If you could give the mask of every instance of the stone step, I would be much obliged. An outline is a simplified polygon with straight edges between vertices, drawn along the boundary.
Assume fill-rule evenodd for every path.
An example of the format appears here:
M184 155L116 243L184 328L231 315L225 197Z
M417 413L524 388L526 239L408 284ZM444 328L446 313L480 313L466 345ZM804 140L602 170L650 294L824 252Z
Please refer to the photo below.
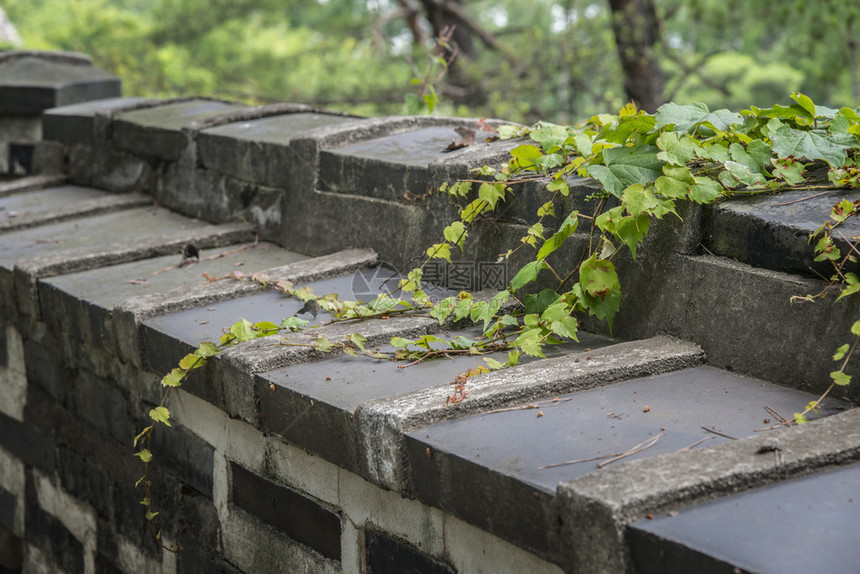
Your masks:
M22 177L0 183L0 198L20 192L42 189L48 187L53 187L65 183L67 179L67 175L36 175L30 176Z
M20 193L0 199L0 233L39 226L88 216L144 206L152 204L152 198L142 194L112 194L90 188L75 186L63 186L40 190Z
M23 315L38 316L36 279L174 253L179 254L187 243L194 243L201 250L254 239L253 230L246 225L236 224L214 226L178 215L162 208L147 207L128 209L3 233L3 248L0 252L0 283L12 294L13 270L17 304L5 297L2 304L12 317ZM107 195L108 202L119 196Z
M814 571L841 574L856 573L860 562L860 538L856 527L860 500L860 462L822 471L807 476L757 488L635 522L628 527L632 561L638 574L673 572L741 572L745 574ZM778 458L781 454L775 450L761 455Z
M552 522L553 501L558 485L592 473L598 479L604 465L638 445L653 443L650 447L610 465L696 448L701 449L731 440L727 437L744 438L776 421L762 406L766 405L788 414L804 406L812 397L807 394L704 366L634 379L512 406L416 429L406 434L406 447L414 493L420 499L543 555L554 554L552 534L546 525ZM821 411L820 416L838 411L835 405ZM541 363L525 366L524 371L539 370ZM630 348L646 342L624 344Z
M769 194L727 201L713 207L704 220L704 246L714 254L732 258L756 267L810 276L821 274L828 278L833 274L832 265L814 261L814 242L810 243L810 235L829 219L832 207L843 199L852 202L860 200L860 190L834 190L824 194L811 190L796 190L773 195ZM841 225L834 237L842 248L843 255L849 252L846 240L839 237L850 238L860 235L860 221L853 217Z

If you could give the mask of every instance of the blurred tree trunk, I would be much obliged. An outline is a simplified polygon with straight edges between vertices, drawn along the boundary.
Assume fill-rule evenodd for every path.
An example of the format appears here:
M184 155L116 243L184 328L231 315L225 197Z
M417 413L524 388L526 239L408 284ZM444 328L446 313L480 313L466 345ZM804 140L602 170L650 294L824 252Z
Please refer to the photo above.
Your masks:
M456 49L458 55L473 59L478 55L472 35L472 29L469 22L463 19L462 0L421 0L428 21L432 28L434 37L439 37L446 28L454 30L451 40L452 48Z
M635 102L640 108L652 113L663 103L663 78L659 70L657 45L660 40L658 22L654 0L608 0L612 15L612 26L616 42L617 52L624 75L624 87L627 97Z

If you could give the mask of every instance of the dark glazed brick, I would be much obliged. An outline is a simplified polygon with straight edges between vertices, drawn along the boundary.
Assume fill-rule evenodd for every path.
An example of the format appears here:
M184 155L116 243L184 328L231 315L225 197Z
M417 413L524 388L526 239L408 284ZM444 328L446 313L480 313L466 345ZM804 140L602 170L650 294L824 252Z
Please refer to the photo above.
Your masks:
M133 492L129 492L133 486L133 483L119 485L115 488L113 501L114 511L113 521L114 529L130 540L138 549L154 558L161 556L162 551L149 529L145 517L145 508L139 503L143 496L143 488L141 487ZM115 545L115 541L111 535L112 531L99 529L99 544L100 552L107 553L103 547L111 547ZM158 504L162 504L161 492L153 492L153 500ZM154 480L154 486L162 486L162 476ZM174 509L168 509L165 514L172 513Z
M0 486L0 527L5 527L9 529L14 529L14 519L17 497Z
M22 540L9 530L0 525L0 574L19 574L22 572L24 547Z
M55 451L53 441L36 432L29 426L21 423L0 412L0 445L15 456L27 464L37 468L49 474L53 474L55 467Z
M152 435L151 451L158 454L153 460L157 466L168 469L172 474L201 493L211 497L213 481L213 461L214 447L184 428L175 425L169 429L157 429Z
M63 366L61 356L57 349L52 350L29 339L24 341L24 347L25 365L28 382L36 384L43 389L52 397L63 404L66 400L73 382L69 373Z
M0 323L0 366L8 366L8 358L6 328L5 324Z
M26 537L27 541L43 550L60 566L70 574L77 574L84 572L84 549L82 543L75 538L57 519L46 513L32 501L28 500L26 504Z
M73 389L75 412L102 432L116 439L121 442L125 442L135 434L129 414L128 401L124 393L111 383L85 371L80 371Z
M275 484L254 474L235 463L231 463L232 481L232 500L234 504L281 531L294 540L308 546L327 558L341 560L341 520L339 514L327 509L310 499L292 490Z
M60 449L58 453L58 466L57 471L64 489L74 496L90 504L100 516L107 516L109 512L110 488L108 481L104 474L82 458L78 456L68 449Z
M367 570L368 574L454 574L458 571L447 563L437 561L410 544L380 531L372 530L366 530L366 550Z

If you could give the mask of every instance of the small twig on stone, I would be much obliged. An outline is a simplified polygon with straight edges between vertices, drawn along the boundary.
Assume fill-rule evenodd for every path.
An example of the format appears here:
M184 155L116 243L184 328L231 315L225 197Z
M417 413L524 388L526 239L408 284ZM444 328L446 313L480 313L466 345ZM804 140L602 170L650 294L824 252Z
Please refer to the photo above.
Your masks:
M555 399L524 405L496 409L484 412L484 414L490 414L518 410L524 410L542 408L549 406L555 406L561 403L572 400L572 398L555 398Z
M783 203L773 204L773 207L780 206L786 206L801 202L821 196L832 192L834 190L829 190L818 193L799 199Z
M785 424L789 420L774 409L768 405L763 405L763 407L766 411L777 419L781 422Z
M701 426L702 429L708 432L733 440L738 440L737 438L720 432L715 430L715 429L704 426Z
M682 448L675 452L681 453L682 452L686 452L694 448L699 445L713 437L703 437L703 438L687 446Z
M586 458L578 459L557 463L552 464L539 467L537 470L541 470L586 462L594 461L603 459L611 457L617 457L621 454L607 454L609 455L604 455Z
M664 432L660 432L658 435L636 445L627 451L608 460L603 461L597 464L597 468L601 468L607 465L617 461L639 453L653 446L663 436Z

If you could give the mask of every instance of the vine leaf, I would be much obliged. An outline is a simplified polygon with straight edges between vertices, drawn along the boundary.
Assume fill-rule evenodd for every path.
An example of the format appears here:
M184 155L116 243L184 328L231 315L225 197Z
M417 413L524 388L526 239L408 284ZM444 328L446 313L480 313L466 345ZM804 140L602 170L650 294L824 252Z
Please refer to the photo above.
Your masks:
M510 291L514 292L529 283L535 280L541 268L542 260L536 260L525 264L515 275L512 279L510 285Z
M544 242L538 252L536 259L541 261L561 246L568 237L576 231L578 224L578 212L572 211L567 217L560 226L557 232Z
M150 410L149 415L152 420L156 422L160 422L168 426L172 426L169 420L170 415L169 411L166 407L162 406L158 406Z
M171 372L167 374L163 377L161 382L162 386L167 387L179 387L183 380L186 375L186 371L181 368L174 368Z
M846 150L856 146L857 142L856 138L849 134L838 134L827 136L811 131L798 130L787 126L783 126L771 135L773 150L780 157L794 156L807 158L811 160L824 160L833 168L841 167L847 160Z
M742 119L740 115L726 109L722 109L711 112L705 103L697 103L685 105L680 105L673 103L668 103L661 106L657 111L655 129L658 130L668 125L674 125L674 132L689 132L694 126L704 123L708 124L715 129L722 131L728 131L731 125L741 123Z
M650 145L631 147L620 147L604 149L602 153L604 165L593 165L588 168L588 174L597 179L604 185L605 189L617 197L621 197L624 189L633 184L645 184L655 181L662 173L663 162L657 158L658 147Z

